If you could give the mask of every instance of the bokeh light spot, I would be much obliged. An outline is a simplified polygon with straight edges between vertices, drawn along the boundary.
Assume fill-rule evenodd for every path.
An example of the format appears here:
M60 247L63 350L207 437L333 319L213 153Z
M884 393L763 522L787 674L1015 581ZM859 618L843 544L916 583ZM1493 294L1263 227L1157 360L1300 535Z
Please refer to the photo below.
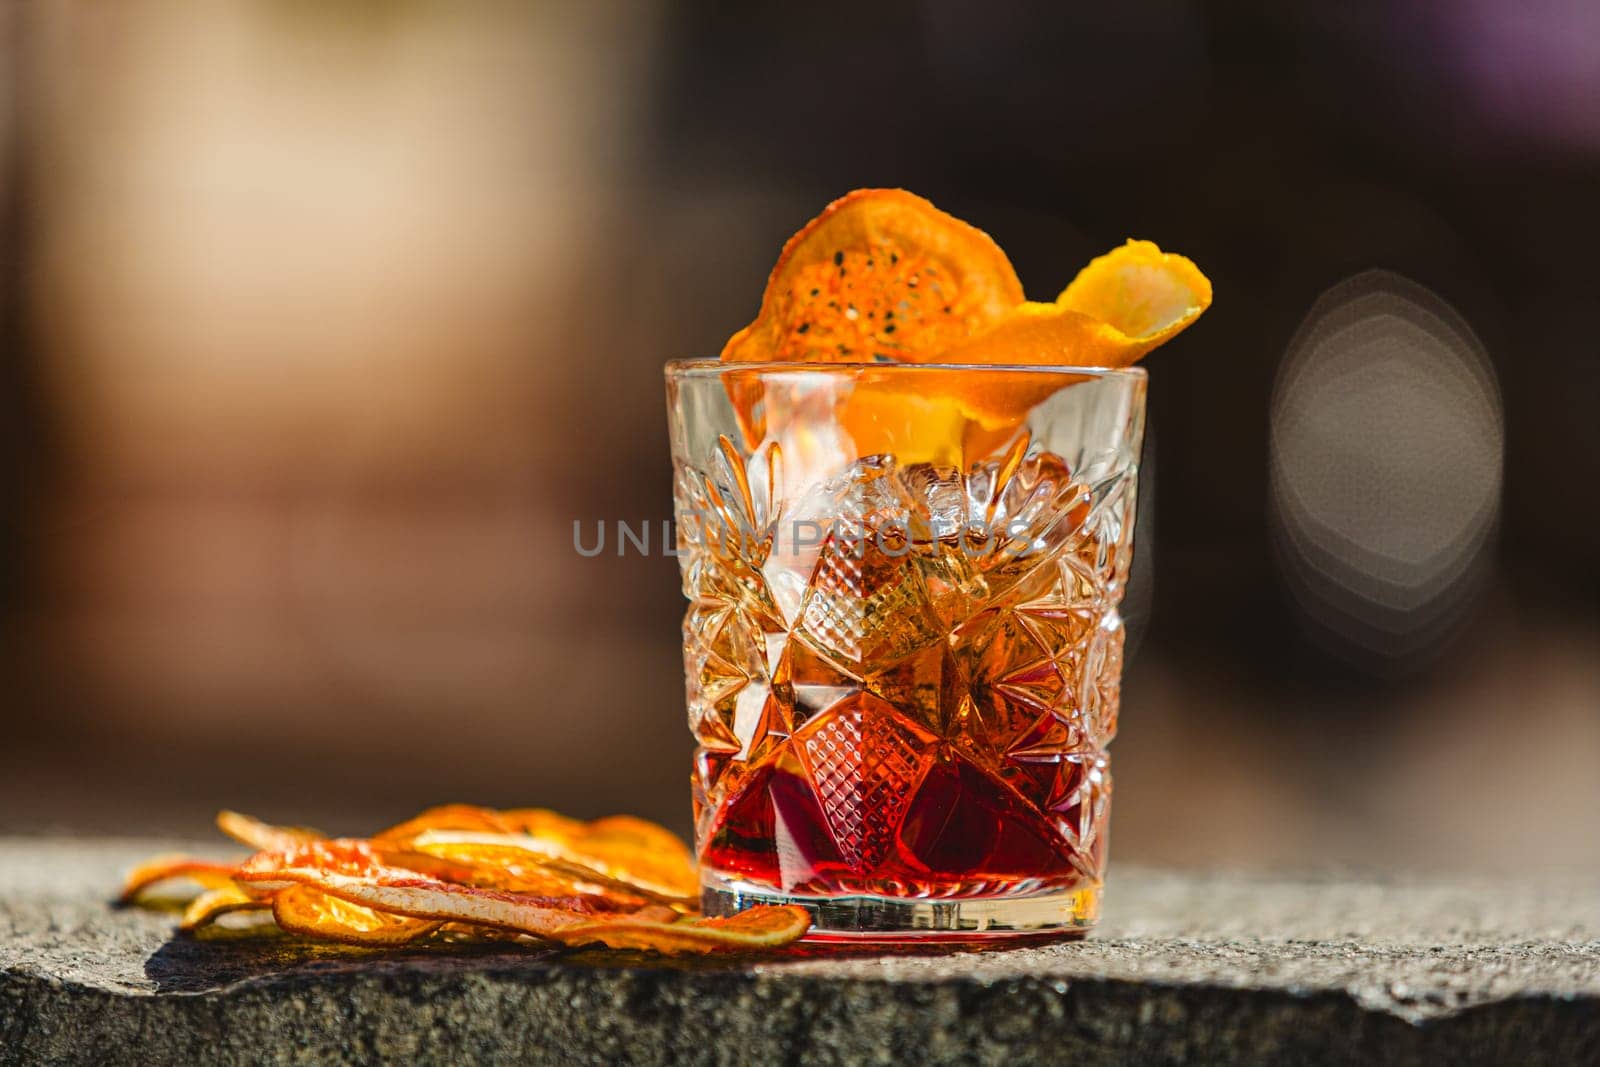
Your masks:
M1324 294L1311 309L1285 354L1271 410L1270 487L1277 557L1296 603L1311 631L1364 665L1386 669L1411 667L1441 646L1465 611L1482 573L1500 508L1504 430L1496 377L1480 342L1459 315L1433 292L1386 271L1370 271L1352 278Z

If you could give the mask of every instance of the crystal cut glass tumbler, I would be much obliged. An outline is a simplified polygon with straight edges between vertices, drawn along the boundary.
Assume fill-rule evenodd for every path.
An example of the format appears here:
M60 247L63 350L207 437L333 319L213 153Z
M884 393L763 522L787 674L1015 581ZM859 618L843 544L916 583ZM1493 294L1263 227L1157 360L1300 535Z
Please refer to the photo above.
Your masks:
M679 560L688 607L683 629L689 723L697 743L692 782L704 911L716 916L761 903L798 903L813 912L815 938L881 939L1081 934L1097 919L1105 864L1111 779L1106 748L1116 730L1124 633L1118 609L1129 569L1146 380L1142 370L890 364L733 364L686 360L667 366Z

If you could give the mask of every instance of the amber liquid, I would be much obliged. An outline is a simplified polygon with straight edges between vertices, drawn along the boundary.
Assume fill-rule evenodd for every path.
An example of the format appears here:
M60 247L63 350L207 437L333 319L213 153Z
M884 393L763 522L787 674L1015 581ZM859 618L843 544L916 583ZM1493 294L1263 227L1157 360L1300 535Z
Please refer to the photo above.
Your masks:
M685 624L692 704L714 713L699 715L695 792L700 863L712 877L794 895L950 898L1046 893L1097 884L1104 868L1110 781L1104 747L1115 731L1123 631L1115 609L1131 548L1126 529L1093 526L1087 488L1073 484L1061 462L1046 455L1011 471L988 471L988 488L952 471L887 469L858 475L839 523L815 550L750 560L712 551L685 570L694 605ZM884 522L882 500L910 494L909 510L937 500L941 488L960 493L973 509L1009 491L1013 514L1036 501L1025 536L987 538L985 543ZM877 477L894 479L888 490L872 486Z

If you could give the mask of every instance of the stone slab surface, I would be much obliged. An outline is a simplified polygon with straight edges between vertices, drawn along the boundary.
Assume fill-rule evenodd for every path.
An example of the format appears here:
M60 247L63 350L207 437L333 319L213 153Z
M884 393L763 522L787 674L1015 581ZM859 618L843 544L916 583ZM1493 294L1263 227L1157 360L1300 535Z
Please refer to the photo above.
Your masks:
M1102 929L1088 940L995 951L943 950L906 955L813 950L758 960L668 963L636 956L455 949L378 954L293 940L175 937L175 915L109 907L107 900L125 868L174 842L10 838L0 844L0 1063L138 1063L438 1062L643 1064L1068 1063L1297 1062L1600 1063L1600 883L1431 883L1170 873L1114 867Z

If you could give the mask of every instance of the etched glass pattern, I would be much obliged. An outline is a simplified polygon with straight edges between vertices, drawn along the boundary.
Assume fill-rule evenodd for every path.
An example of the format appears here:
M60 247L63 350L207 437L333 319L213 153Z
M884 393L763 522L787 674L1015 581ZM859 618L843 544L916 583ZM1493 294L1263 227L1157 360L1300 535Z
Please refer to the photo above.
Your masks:
M836 418L860 369L821 367L770 371L758 436L731 397L742 395L717 364L683 363L668 369L680 558L687 609L683 629L689 720L697 745L692 778L697 845L711 912L774 899L812 904L823 933L984 932L1084 927L1094 922L1105 865L1111 780L1107 747L1117 731L1124 632L1118 608L1129 571L1144 393L1142 372L970 371L1038 378L1040 400L991 446L974 445L970 432L931 459L859 450ZM875 376L902 374L913 394L919 367L873 370Z

